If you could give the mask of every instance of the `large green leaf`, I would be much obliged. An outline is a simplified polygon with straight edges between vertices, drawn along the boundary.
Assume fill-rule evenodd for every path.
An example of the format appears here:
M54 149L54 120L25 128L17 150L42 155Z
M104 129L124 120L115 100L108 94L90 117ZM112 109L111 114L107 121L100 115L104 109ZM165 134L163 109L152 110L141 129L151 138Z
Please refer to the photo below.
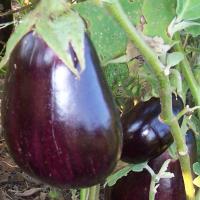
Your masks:
M199 19L200 17L200 11L199 13L200 7L200 1L198 0L177 0L177 7L176 12L178 16L178 19L181 20L192 20Z
M143 1L145 0L136 0L132 1L124 0L119 0L119 1L121 4L126 13L131 21L134 25L138 25L140 22L140 20L142 15L142 11Z
M187 34L188 32L190 34L194 37L199 36L200 35L200 19L196 20L197 23L199 23L199 25L192 26L188 28L185 30Z
M175 15L176 2L173 0L161 0L157 1L153 0L144 0L143 8L143 12L142 12L146 21L146 23L144 26L144 34L150 36L158 36L162 37L165 42L170 42L171 40L167 32L167 29L170 23L174 17Z
M73 8L78 11L83 18L84 18L93 43L96 49L102 64L104 64L109 61L124 54L126 49L127 42L127 38L125 33L118 24L108 12L102 7L100 7L89 1L84 2L76 4ZM131 21L136 25L140 22L141 11L142 1L138 0L134 1L125 1L121 0L122 5L125 11L128 15Z

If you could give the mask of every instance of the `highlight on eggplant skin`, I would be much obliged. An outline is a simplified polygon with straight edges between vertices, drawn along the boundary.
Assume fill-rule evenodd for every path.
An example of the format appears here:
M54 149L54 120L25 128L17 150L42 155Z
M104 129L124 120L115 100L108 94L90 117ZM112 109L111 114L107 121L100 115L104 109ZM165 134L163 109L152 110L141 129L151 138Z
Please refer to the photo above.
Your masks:
M169 126L162 122L159 118L161 111L160 98L152 98L145 102L140 102L127 113L124 114L121 118L122 125L124 137L123 138L123 146L121 158L124 162L133 163L140 163L148 161L158 156L166 150L173 142L173 138L171 134ZM183 109L184 105L182 100L178 95L176 98L174 94L172 96L173 113L176 115ZM183 118L179 119L179 124L183 123L182 122Z
M151 177L148 171L146 170L140 172L131 172L126 176L119 179L115 185L111 187L106 186L104 196L106 200L149 200L149 192ZM155 198L155 200L186 200L186 197L184 185L181 169L179 161L171 158L168 152L166 151L156 158L150 161L149 165L157 174L166 159L172 159L167 168L168 172L174 173L175 177L169 179L167 178L160 179L159 184ZM194 134L192 130L188 130L186 137L186 142L191 161L191 166L197 159L197 146Z
M89 39L85 33L84 45L86 68L81 74L79 79L68 69L56 55L38 35L32 32L28 32L17 45L11 55L5 84L4 95L2 106L2 121L4 134L11 153L16 163L27 173L51 185L74 188L91 186L103 182L108 175L112 172L121 154L122 133L120 121L110 92L102 73L97 55ZM70 48L72 57L75 63L77 68L80 68L76 56Z

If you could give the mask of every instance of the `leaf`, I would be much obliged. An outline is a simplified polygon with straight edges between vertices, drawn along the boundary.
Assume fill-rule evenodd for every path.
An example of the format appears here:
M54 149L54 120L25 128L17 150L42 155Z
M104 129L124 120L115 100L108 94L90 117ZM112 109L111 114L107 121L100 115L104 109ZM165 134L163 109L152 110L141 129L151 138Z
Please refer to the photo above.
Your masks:
M183 53L178 52L174 52L172 53L168 53L167 56L167 67L171 67L176 65L180 63L184 58L184 57Z
M167 28L172 20L174 18L175 14L176 1L172 0L160 0L155 2L155 0L144 0L142 11L144 17L146 21L146 23L144 26L144 34L150 36L158 36L162 37L165 42L166 43L170 43L172 42L167 32Z
M196 177L193 181L193 184L200 188L200 176Z
M180 96L182 96L183 89L182 82L182 77L180 72L178 71L180 70L175 69L171 69L170 72L169 76L171 88L172 88L172 91L174 91Z
M169 159L165 161L162 166L161 169L160 169L158 174L156 175L161 178L163 175L163 173L164 175L167 170L169 164L171 160Z
M131 170L135 172L139 172L143 171L144 167L145 169L147 165L147 162L143 162L145 163L136 164L132 164L132 169Z
M190 34L194 37L196 37L200 35L200 26L194 25L195 26L191 26L185 29L185 32ZM199 20L194 21L200 24L200 20Z
M147 64L145 64L141 67L139 68L138 73L138 77L141 88L140 89L140 94L142 101L146 101L150 99L152 96L157 97L159 97L159 92L158 94L159 88L159 87L156 76L155 75L151 69Z
M163 172L160 177L161 178L170 179L168 178L173 178L174 176L174 174L170 172Z
M200 163L198 162L197 162L193 164L193 170L196 175L200 176Z
M115 173L107 177L106 182L104 186L106 185L111 186L112 186L120 179L125 176L127 176L130 171L132 171L132 167L133 166L129 165Z
M123 177L128 175L128 173L132 171L136 172L140 172L143 171L143 170L147 165L146 161L145 163L135 164L131 164L118 171L107 178L105 185L108 184L108 186L113 186L117 181Z
M120 84L124 85L122 84L127 80L129 76L129 72L127 64L111 64L107 65L107 66L103 68L106 78L106 80L107 80L110 87L113 88L118 85Z
M0 64L0 68L4 67L7 62L8 61L13 50L17 44L22 38L23 36L31 30L36 20L33 16L32 18L32 14L29 14L28 16L24 18L21 22L16 28L14 32L9 39L7 43L6 49L6 53L2 60L1 60Z
M124 31L115 20L107 11L105 8L98 6L90 1L84 1L86 2L79 3L73 6L74 9L79 12L79 13L84 19L87 25L87 29L90 34L90 37L96 49L102 65L104 65L110 61L121 56L125 55L126 48L128 39ZM120 0L120 3L132 22L136 25L140 23L141 9L142 4L143 0L139 0L129 1Z
M177 18L175 17L172 21L168 27L168 34L170 35L171 39L175 33L179 31L183 30L190 27L195 27L193 26L199 27L200 25L200 23L191 21L188 21L184 20L179 22Z
M195 77L195 78L199 85L200 85L200 66L198 65L194 67L193 67L192 71L193 69L193 73Z
M73 49L79 61L81 69L81 71L84 70L85 66L84 53L84 25L82 20L76 13L72 12L70 13L62 16L53 21L50 21L44 18L39 21L36 25L36 31L48 45L57 55L72 72L76 75L78 75L78 72L74 65L74 63L71 56L70 49L70 44Z
M184 19L187 20L192 20L199 19L200 17L200 11L199 13L200 7L200 1L198 0L177 0L177 7L176 9L177 17L179 20L180 21Z

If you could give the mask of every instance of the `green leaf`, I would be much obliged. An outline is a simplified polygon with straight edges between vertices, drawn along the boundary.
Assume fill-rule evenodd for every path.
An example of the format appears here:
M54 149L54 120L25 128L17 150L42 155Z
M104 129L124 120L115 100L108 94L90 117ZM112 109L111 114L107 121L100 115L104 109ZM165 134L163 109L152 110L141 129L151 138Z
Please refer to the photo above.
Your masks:
M196 185L199 189L200 187L200 176L196 177L193 181L194 185Z
M143 171L144 167L145 169L147 165L147 162L143 162L145 163L136 164L132 164L132 166L131 170L135 172L139 172Z
M37 19L32 16L32 13L31 13L21 21L21 22L16 28L14 32L9 39L7 43L6 52L5 56L3 58L0 63L0 68L4 67L7 62L8 61L13 50L17 44L22 38L23 36L31 30L36 20Z
M127 79L129 75L129 72L127 64L111 64L107 65L107 66L103 68L106 78L107 81L111 88L115 87L116 85L123 84Z
M176 8L177 17L180 21L184 19L187 20L192 20L199 19L200 17L200 11L199 13L200 7L200 1L198 0L177 0L177 10Z
M132 171L132 167L133 166L129 165L125 167L112 175L111 175L108 177L107 177L105 185L111 186L115 185L116 182L123 177L128 175L128 173Z
M168 32L170 36L170 37L174 37L172 36L177 32L182 30L187 29L190 27L199 27L200 25L200 23L193 21L188 21L184 20L179 22L177 18L175 17L170 24L168 28Z
M55 19L55 20L51 21L48 21L44 18L39 21L36 25L36 31L48 45L57 55L64 63L74 74L78 75L78 72L74 65L70 52L70 44L77 56L80 63L81 69L82 70L84 70L85 66L84 53L84 25L82 20L79 16L79 15L73 12L72 12Z
M139 172L143 171L143 170L147 165L146 161L145 163L135 164L131 164L118 171L107 178L106 181L105 185L112 186L120 179L125 176L127 176L129 172L133 171L135 172Z
M178 72L180 71L176 69L172 69L171 68L169 77L172 90L173 91L174 91L180 96L182 96L183 90L182 81L182 77L180 72Z
M109 61L121 56L125 54L127 43L127 36L123 30L115 20L107 11L107 10L102 7L100 7L93 3L89 1L84 1L86 2L76 4L73 8L83 17L87 25L87 29L90 34L90 37L97 51L99 57L102 64L103 65ZM135 25L139 24L140 20L141 12L141 8L143 0L139 0L129 1L120 0L121 4L122 4L123 8L131 20Z
M193 170L196 175L200 176L200 163L198 162L197 162L193 164Z
M176 1L172 0L160 0L155 2L155 0L144 0L144 2L142 12L144 17L146 21L146 23L144 26L144 34L150 36L161 36L166 43L171 43L171 40L167 32L167 29L169 25L173 18L174 18L175 14Z
M159 97L159 92L158 94L159 88L159 87L156 76L155 75L151 69L147 64L144 64L143 66L139 68L138 73L138 77L141 88L140 89L140 94L142 101L146 101L150 99L152 96L157 97Z
M169 159L165 161L162 166L161 169L160 169L158 174L157 174L161 179L162 177L164 172L165 173L166 172L169 164L171 160Z
M101 61L101 63L104 63L112 59L121 55L125 52L127 39L125 34L119 26L115 21L106 11L106 10L92 3L92 2L87 1L85 2L74 5L74 9L80 13L80 14L84 19L87 25L87 28L90 34L90 37L97 51L99 57Z
M200 35L200 26L194 25L196 26L191 26L185 29L185 32L190 34L194 37L196 37ZM200 25L200 20L198 22Z
M137 26L138 25L139 25L141 19L142 13L142 8L144 0L135 0L133 1L129 0L131 1L125 0L119 0L119 1L125 12L128 17L133 24Z
M195 77L195 78L199 85L200 85L200 65L198 65L193 68L193 73Z
M194 37L196 37L200 35L200 26L198 25L193 25L195 26L191 26L185 29L185 33L189 33L190 34ZM194 21L199 24L200 24L200 19Z
M176 65L180 63L184 58L184 57L183 53L178 52L174 52L172 53L168 53L167 56L167 67L171 67Z

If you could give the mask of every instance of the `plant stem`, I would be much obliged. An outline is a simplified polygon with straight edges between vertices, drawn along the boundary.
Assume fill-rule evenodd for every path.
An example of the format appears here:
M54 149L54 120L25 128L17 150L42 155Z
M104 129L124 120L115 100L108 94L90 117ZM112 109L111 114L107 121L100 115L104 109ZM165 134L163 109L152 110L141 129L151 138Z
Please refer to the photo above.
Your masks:
M155 177L153 176L151 177L150 190L152 192L149 192L149 200L155 200L155 192L154 192L156 184L155 179Z
M89 191L90 189L89 195L89 199L87 200L99 200L99 193L100 185L97 185L95 186L90 187Z
M184 136L182 134L177 120L174 116L172 110L172 102L171 89L169 80L168 76L165 75L164 70L164 65L159 61L158 57L148 45L147 45L142 37L130 21L117 0L112 3L106 3L105 5L109 12L109 13L113 15L117 21L125 31L130 39L138 49L145 59L147 63L151 66L158 80L159 86L159 90L161 102L162 111L161 115L163 120L170 126L172 135L173 135L176 145L183 176L185 187L187 198L187 200L194 200L195 189L193 185L191 169L190 165L190 161Z
M185 56L183 61L181 62L180 66L184 76L188 84L190 89L196 105L199 106L200 106L200 88L193 74L191 69L190 64L186 56ZM181 43L181 39L179 34L176 34L174 38L180 42L175 45L175 50L183 53L184 55L184 50L182 45ZM198 116L200 120L200 109L198 109Z
M80 192L80 200L88 200L89 192L89 188L83 188L85 189L81 189Z
M151 176L151 181L149 191L149 200L155 200L155 195L156 195L155 191L156 181L156 175L153 170L152 170L150 166L147 165L146 167L146 171L147 169Z

